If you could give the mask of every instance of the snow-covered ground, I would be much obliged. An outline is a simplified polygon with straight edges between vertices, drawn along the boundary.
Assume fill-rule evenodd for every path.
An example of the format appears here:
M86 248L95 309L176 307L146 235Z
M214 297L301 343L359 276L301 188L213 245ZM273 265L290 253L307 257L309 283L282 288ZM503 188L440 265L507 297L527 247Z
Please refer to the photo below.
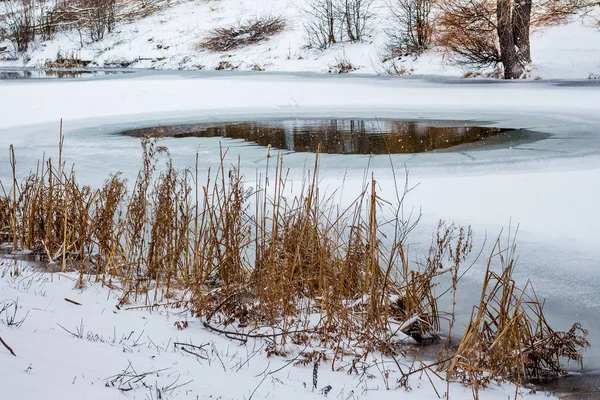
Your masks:
M0 150L0 180L9 179L8 144L14 144L21 177L43 156L56 154L59 118L64 118L65 159L75 163L80 181L98 186L109 173L120 170L132 178L140 166L139 140L115 135L120 129L190 121L219 121L267 118L344 117L472 120L494 126L532 129L550 134L547 139L527 144L484 149L391 156L396 167L407 166L412 184L419 184L406 201L408 206L423 209L423 222L410 240L415 251L427 245L438 218L473 226L477 245L482 245L485 233L494 238L507 225L520 223L518 279L522 283L530 278L539 296L548 299L545 308L552 323L562 330L577 320L591 330L592 349L586 355L586 364L594 370L600 366L598 309L600 220L600 85L589 82L531 82L464 81L434 77L394 79L359 76L337 77L309 74L138 73L131 76L84 80L0 82ZM138 373L170 368L145 380L149 386L167 387L180 376L179 383L194 381L169 394L178 398L248 398L267 373L285 365L286 359L259 354L234 373L255 348L243 347L203 330L192 318L190 327L180 332L172 324L181 318L175 310L156 312L115 310L115 294L92 284L85 290L73 290L73 276L34 274L29 271L14 279L5 274L0 281L0 300L19 298L21 316L30 312L20 330L0 324L0 334L18 354L14 358L0 347L0 387L14 388L12 398L152 398L147 387L124 393L113 387L104 387L107 378L124 371L130 361ZM422 399L436 398L425 375L412 381L413 392L386 391L384 379L379 375L365 383L359 377L323 370L318 383L334 387L329 395L340 399L394 397ZM252 398L306 398L311 396L312 368L289 367L267 377ZM337 188L344 180L344 194L351 198L369 161L367 156L324 155L321 160L322 187ZM164 139L178 167L193 166L196 151L207 168L216 164L219 139ZM265 149L239 140L224 140L232 161L240 155L243 169L251 182L256 168L265 168ZM479 264L465 277L459 314L468 314L482 276ZM369 160L384 195L394 186L387 155ZM211 343L207 361L173 348L172 342ZM286 166L292 168L291 179L300 179L310 154L289 153L285 157ZM482 399L503 399L514 396L514 388L506 387L484 391ZM451 384L450 399L471 399L471 390ZM84 339L77 339L56 324L74 332L83 320ZM82 304L78 307L64 300L65 296ZM522 390L527 399L537 397Z
M372 33L361 43L339 43L324 51L306 48L305 20L307 0L221 0L217 1L195 0L175 0L165 9L151 16L130 22L122 22L100 42L82 44L80 34L76 30L58 33L53 40L34 43L25 57L19 56L19 61L1 61L0 65L39 67L60 57L73 57L92 62L91 67L118 67L125 65L135 68L213 70L222 62L229 62L234 69L245 70L328 72L343 59L358 69L352 73L383 73L382 61L388 39L385 32L393 21L389 16L389 1L375 0L372 10L375 14ZM592 19L575 18L567 25L541 29L532 34L531 42L533 63L530 77L547 79L560 78L586 79L591 76L600 74L600 29L592 24ZM251 19L269 15L282 16L287 24L283 32L260 44L221 53L213 53L196 48L212 29L238 25ZM449 63L448 58L441 49L434 49L417 58L407 57L397 64L409 74L426 74L462 76L466 71Z
M324 362L319 369L317 390L313 390L313 366L293 366L287 358L276 356L266 358L264 341L258 340L241 345L207 331L201 324L187 313L177 309L135 309L136 305L115 309L120 294L90 282L84 290L74 290L78 275L37 273L27 269L20 271L18 276L9 276L16 267L1 265L0 291L3 299L18 301L17 322L24 318L21 326L7 326L0 321L0 335L17 355L12 357L3 346L0 352L2 371L0 378L4 399L154 399L297 399L322 398L321 389L330 386L329 398L354 399L395 399L432 399L449 391L449 398L458 400L471 398L471 389L454 383L447 388L445 383L433 374L416 374L409 382L411 390L397 389L397 374L391 360L374 358L365 361L372 365L365 373L351 374L332 371L330 365ZM502 400L515 395L515 389L507 385L503 387L492 387L482 393L481 399ZM529 389L522 388L517 391L527 399L543 399L545 394L529 394ZM174 325L178 321L189 321L189 326L181 331ZM137 380L135 375L149 374ZM196 354L185 353L182 347Z

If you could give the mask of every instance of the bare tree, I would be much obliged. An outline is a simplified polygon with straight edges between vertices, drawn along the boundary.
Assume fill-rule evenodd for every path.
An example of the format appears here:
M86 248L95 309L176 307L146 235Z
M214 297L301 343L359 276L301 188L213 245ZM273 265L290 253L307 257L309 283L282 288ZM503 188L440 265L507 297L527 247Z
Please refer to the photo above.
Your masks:
M58 0L52 0L48 2L44 0L38 0L37 5L36 28L36 33L40 38L42 40L50 40L59 28L60 26L60 21L58 21L56 11L58 4Z
M88 7L87 12L83 14L87 19L87 24L91 40L96 41L103 39L105 33L111 33L116 23L116 0L83 0L83 5Z
M112 31L117 21L117 5L116 0L64 0L59 7L58 12L65 25L70 25L77 29L80 33L85 32L91 41L98 41L103 39L105 34Z
M333 0L311 0L304 11L305 15L305 22L304 24L307 36L307 41L309 46L324 49L328 47L332 44L336 43L336 38L337 16L336 8Z
M34 39L49 40L57 30L76 29L80 34L81 45L83 46L84 38L94 41L98 41L104 38L105 34L112 32L117 22L124 20L133 20L150 15L168 5L168 0L0 0L0 40L8 39L12 42L17 52L25 52Z
M458 62L478 67L502 64L505 79L519 78L531 62L530 43L530 31L540 26L563 23L571 16L590 7L592 3L588 0L440 0L440 14L437 20L440 33L437 43L444 46L457 56Z
M432 4L432 0L391 0L390 7L390 11L392 26L385 30L388 37L388 47L392 56L397 56L409 53L419 53L426 49L430 46L433 30L433 26L430 17Z
M517 57L520 64L526 65L531 63L530 44L530 32L532 8L532 0L519 0L514 3L512 20L513 24L513 33L514 41L517 51Z
M307 36L308 46L324 49L340 41L348 40L353 42L362 40L371 32L372 22L374 15L371 9L374 0L310 0L304 11L305 17L305 28Z
M340 0L340 4L342 8L340 14L343 18L343 22L348 39L354 42L363 40L364 36L368 35L371 30L371 21L374 16L371 10L372 0Z
M34 4L32 0L6 0L4 3L5 14L0 17L0 21L4 26L5 35L15 46L17 52L27 52L30 43L35 39L35 23Z

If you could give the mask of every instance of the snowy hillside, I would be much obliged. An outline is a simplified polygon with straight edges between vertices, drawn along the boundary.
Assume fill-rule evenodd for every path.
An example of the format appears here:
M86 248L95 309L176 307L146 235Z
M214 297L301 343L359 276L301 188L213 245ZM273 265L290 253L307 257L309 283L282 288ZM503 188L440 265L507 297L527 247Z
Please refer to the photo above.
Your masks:
M372 8L375 18L372 31L361 43L339 42L325 50L308 49L305 28L307 0L225 0L213 1L199 0L185 1L177 0L152 15L129 22L119 22L113 31L97 42L86 41L77 30L58 32L52 40L42 42L38 39L30 46L26 55L7 57L0 64L6 66L42 67L60 58L75 58L90 63L89 67L129 67L133 68L210 70L219 69L282 71L338 72L340 63L351 65L354 69L351 73L372 74L385 72L382 61L387 41L386 30L391 23L387 0L376 0ZM529 77L546 79L561 78L585 79L600 74L600 29L592 23L592 19L573 18L570 24L542 29L532 34L532 52L533 66ZM198 44L214 29L235 26L264 16L277 16L282 18L285 24L284 30L265 41L246 47L224 52L212 52L198 48ZM432 48L417 58L408 56L397 62L402 73L415 75L428 74L462 76L467 70L450 63L441 48Z

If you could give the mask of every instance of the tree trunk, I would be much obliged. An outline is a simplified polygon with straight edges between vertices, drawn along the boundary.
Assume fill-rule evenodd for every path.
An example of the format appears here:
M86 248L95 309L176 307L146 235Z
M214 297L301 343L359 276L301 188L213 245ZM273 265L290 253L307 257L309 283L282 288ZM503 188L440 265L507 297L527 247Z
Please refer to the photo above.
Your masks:
M514 39L517 50L517 54L519 61L523 66L531 63L530 46L529 34L532 5L532 0L516 0L514 6L512 21L513 21L513 27Z
M353 5L349 3L349 0L345 0L345 8L344 15L346 23L346 29L349 40L352 42L358 41L358 37L354 35L354 31L353 29L354 27L352 19Z
M504 69L504 75L505 79L516 79L520 77L523 72L523 67L519 61L514 38L513 25L513 13L511 0L497 0L497 7L496 11L497 15L497 28L500 46L500 55Z
M334 14L335 10L334 9L333 2L330 0L328 0L326 5L327 9L328 29L328 44L332 44L336 43L335 36L335 19Z

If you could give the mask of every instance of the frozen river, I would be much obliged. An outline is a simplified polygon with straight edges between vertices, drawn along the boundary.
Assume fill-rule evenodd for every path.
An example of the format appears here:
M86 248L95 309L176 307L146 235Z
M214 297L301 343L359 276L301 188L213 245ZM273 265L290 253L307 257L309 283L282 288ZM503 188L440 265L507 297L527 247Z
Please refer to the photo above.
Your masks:
M423 211L423 221L410 240L415 251L426 247L438 219L472 225L477 245L482 245L487 234L487 247L504 227L519 224L517 277L522 284L530 278L539 296L547 299L545 310L554 326L564 330L577 321L590 330L591 348L585 356L588 370L600 370L600 124L600 85L595 81L514 82L455 80L434 77L397 79L372 77L312 75L157 72L141 72L123 75L106 75L76 79L29 79L0 81L0 179L6 182L10 174L7 146L14 144L21 177L44 155L56 154L59 120L64 119L65 146L64 158L75 165L80 181L98 186L110 173L121 171L132 180L139 168L141 153L137 138L119 135L123 130L172 124L304 118L333 118L459 120L468 125L529 130L540 134L537 140L522 143L518 141L424 153L370 156L362 155L323 155L321 159L321 185L332 190L343 184L348 198L360 187L364 170L370 163L384 195L393 188L390 161L401 171L405 165L416 188L407 199L407 205ZM178 168L193 166L198 151L203 169L217 165L219 143L228 148L230 161L239 157L248 180L254 179L256 169L264 170L266 149L238 139L186 137L164 139ZM464 277L460 313L466 316L477 297L484 264L483 259ZM301 179L305 165L312 165L311 154L287 152L284 163L291 168L291 179Z

